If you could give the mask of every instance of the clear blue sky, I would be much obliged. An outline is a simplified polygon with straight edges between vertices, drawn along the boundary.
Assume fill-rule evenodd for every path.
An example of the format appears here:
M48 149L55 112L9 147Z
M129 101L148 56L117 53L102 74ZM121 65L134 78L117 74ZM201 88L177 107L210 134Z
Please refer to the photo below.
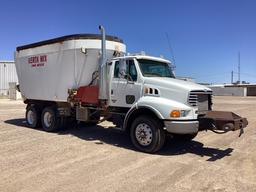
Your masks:
M33 0L1 0L0 13L0 60L12 60L14 51L17 46L69 34L80 33L98 33L98 25L103 23L109 35L115 35L120 37L126 42L129 53L138 52L143 50L148 54L157 56L163 55L167 58L171 59L171 55L169 49L165 33L168 33L176 61L176 74L179 76L190 76L195 78L199 82L206 82L217 83L230 82L232 69L237 73L238 53L239 50L241 54L241 79L252 83L256 81L256 1L252 0L139 0L64 0L43 0L39 1Z

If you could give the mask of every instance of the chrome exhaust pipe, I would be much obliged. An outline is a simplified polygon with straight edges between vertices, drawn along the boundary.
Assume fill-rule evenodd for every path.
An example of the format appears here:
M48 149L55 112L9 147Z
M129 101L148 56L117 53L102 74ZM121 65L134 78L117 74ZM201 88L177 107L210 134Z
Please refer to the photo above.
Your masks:
M107 60L106 53L106 35L104 27L101 25L100 24L99 29L101 32L102 37L101 44L101 61L99 67L99 99L102 100L108 100L108 91L107 86L109 82L107 82L107 73L106 64Z

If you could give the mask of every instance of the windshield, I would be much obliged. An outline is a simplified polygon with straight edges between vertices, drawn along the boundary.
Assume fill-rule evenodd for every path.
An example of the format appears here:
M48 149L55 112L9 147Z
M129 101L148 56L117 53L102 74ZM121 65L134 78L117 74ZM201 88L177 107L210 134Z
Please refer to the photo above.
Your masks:
M137 59L139 63L140 68L142 72L143 76L148 77L164 77L175 78L174 74L169 65L167 64L169 63L160 62L151 60L141 59Z

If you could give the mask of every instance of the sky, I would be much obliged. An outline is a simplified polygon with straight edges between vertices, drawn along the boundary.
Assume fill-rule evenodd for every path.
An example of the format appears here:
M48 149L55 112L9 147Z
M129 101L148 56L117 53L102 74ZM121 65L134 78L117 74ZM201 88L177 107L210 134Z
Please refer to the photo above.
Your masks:
M114 35L122 38L127 46L127 52L132 53L144 51L148 55L158 56L162 55L169 60L175 60L175 72L177 76L190 77L195 78L197 82L206 83L230 83L231 79L231 71L234 71L234 80L236 81L238 77L238 54L240 51L241 75L241 80L256 84L256 1L252 0L100 0L43 0L39 1L35 0L0 0L0 60L13 60L14 51L17 46L23 45L65 35L81 33L99 33L98 26L100 24L104 26L108 35ZM166 34L168 34L170 45L168 39Z

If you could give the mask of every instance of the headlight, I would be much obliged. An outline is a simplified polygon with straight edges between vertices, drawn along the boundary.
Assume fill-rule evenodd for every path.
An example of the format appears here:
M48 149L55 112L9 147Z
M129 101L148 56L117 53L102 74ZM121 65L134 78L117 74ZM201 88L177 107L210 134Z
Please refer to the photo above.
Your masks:
M183 117L187 116L190 111L191 110L173 110L172 112L171 110L170 117L175 118Z

